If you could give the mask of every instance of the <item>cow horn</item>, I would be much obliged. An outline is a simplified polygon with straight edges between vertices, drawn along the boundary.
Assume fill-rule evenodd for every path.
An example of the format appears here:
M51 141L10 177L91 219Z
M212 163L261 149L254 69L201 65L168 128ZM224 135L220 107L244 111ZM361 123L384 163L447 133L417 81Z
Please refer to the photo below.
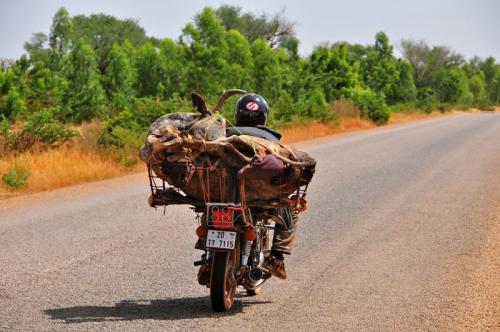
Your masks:
M208 114L213 115L213 114L209 109L207 104L204 98L199 94L195 92L191 92L191 96L193 107L194 107L198 110L197 111L204 115Z
M221 110L226 100L230 97L234 95L240 94L244 94L248 93L244 90L238 89L231 89L226 91L219 97L219 98L215 107L214 113L219 113Z

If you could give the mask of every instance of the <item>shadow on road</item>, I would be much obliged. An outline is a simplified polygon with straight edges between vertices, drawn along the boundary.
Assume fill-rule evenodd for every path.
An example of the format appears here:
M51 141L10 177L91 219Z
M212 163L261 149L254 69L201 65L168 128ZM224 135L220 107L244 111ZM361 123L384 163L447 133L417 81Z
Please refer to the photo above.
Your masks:
M113 306L78 306L44 310L45 314L49 315L51 319L58 320L62 320L66 323L100 322L109 321L134 320L154 319L155 320L174 320L215 317L228 316L243 312L244 307L250 305L256 305L270 302L252 301L247 302L243 301L239 295L240 299L235 301L231 312L221 313L213 312L210 306L210 301L208 297L201 297L159 300L123 300L117 303Z

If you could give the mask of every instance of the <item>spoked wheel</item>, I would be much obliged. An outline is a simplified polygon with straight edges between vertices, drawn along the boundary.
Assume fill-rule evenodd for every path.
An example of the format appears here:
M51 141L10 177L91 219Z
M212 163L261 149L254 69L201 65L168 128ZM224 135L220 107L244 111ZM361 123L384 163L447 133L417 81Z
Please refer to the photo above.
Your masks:
M235 275L237 270L238 258L239 254L237 250L229 252L215 252L212 261L210 292L211 303L214 310L219 312L230 310L233 304L237 287L237 283L235 279Z

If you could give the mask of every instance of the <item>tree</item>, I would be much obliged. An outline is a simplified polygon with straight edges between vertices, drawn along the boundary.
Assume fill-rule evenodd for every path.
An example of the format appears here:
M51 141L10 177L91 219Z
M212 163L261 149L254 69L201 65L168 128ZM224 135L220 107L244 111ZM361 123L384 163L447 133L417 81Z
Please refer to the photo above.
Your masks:
M270 47L274 48L280 45L280 41L285 37L290 37L294 36L294 31L295 23L288 21L285 17L284 11L281 11L273 16L268 22L267 26L266 37Z
M390 110L387 106L384 100L382 95L378 94L371 90L359 87L352 90L351 99L354 103L361 111L361 117L372 120L375 124L380 125L386 124L390 117Z
M291 61L298 61L300 57L299 54L298 50L300 42L296 37L292 36L282 36L280 39L279 44L280 48L282 48L286 50L288 57Z
M446 103L453 103L457 102L464 91L463 90L462 78L459 73L455 70L444 68L439 68L433 75L432 87L437 93L440 101Z
M109 54L109 63L106 69L105 78L104 78L106 90L108 97L114 106L125 107L128 105L131 99L135 94L134 86L136 79L136 75L135 68L132 66L131 61L124 49L115 44L112 48Z
M163 93L161 82L161 65L158 50L150 43L146 43L139 48L135 62L136 64L137 75L136 88L139 97L150 96L156 96Z
M283 11L277 13L270 17L266 14L258 15L248 12L243 14L242 7L230 5L222 5L214 12L220 19L227 31L234 29L239 31L252 43L258 39L266 40L271 48L283 47L283 44L287 44L287 39L291 37L295 37L294 23L286 19Z
M397 59L397 70L399 74L398 80L394 87L393 93L393 102L407 102L415 100L417 95L417 90L413 80L412 69L410 63L402 59Z
M170 99L176 94L182 94L186 93L188 76L187 65L183 48L172 40L167 38L161 41L159 45L159 57L161 69L161 81L164 87L163 96L166 99Z
M82 40L80 40L70 54L67 60L65 71L65 75L68 82L68 88L64 97L66 107L65 114L68 119L79 122L91 119L98 115L105 100L104 93L100 83L95 53L91 47Z
M61 107L63 95L68 83L62 78L60 74L52 72L43 62L39 61L30 67L27 77L25 96L26 104L28 113L34 113L44 109Z
M295 107L298 108L298 114L302 117L308 119L315 119L324 121L333 119L335 114L332 110L329 104L326 100L321 88L319 87L314 87L300 98Z
M286 53L283 51L276 51L270 48L270 47L263 39L257 39L252 45L252 51L254 62L255 91L269 99L273 99L278 97L282 89L283 79L282 65L286 58Z
M457 67L464 63L463 56L444 46L435 46L431 48L423 40L417 41L408 39L401 41L402 52L405 59L412 65L414 78L417 88L423 87L429 84L432 79L432 75L438 68L442 67L446 68Z
M0 67L0 94L2 93L4 84L5 84L5 75L2 67Z
M114 44L122 45L125 41L129 41L134 47L138 47L146 43L148 39L143 28L139 25L137 21L130 19L121 20L109 15L101 14L94 14L89 16L77 15L72 18L73 26L73 31L70 39L75 43L82 39L92 47L96 53L98 66L102 74L104 73L108 62L108 54L111 50Z
M394 102L397 100L396 91L398 88L399 74L396 60L392 55L393 48L389 43L387 35L383 32L380 32L376 34L374 46L361 61L361 75L363 83L377 93L382 93L389 102Z
M47 49L48 36L42 32L38 32L33 34L29 42L24 43L24 49L28 52L31 63L42 62L46 65L49 65L49 61L50 53L48 47Z
M473 101L476 105L482 103L486 101L487 97L484 78L479 75L476 74L470 78L468 83L469 85L469 89L472 95L473 99Z
M375 37L374 51L375 50L376 51L380 58L392 58L393 46L389 44L389 40L387 35L383 32L378 32Z
M55 71L59 70L61 65L61 61L62 57L66 54L69 48L71 42L70 38L72 30L72 24L71 19L67 10L62 6L56 13L53 18L49 40L50 50L51 48L50 56L52 67Z
M228 49L225 36L226 32L220 20L211 8L205 7L201 13L196 16L194 24L190 23L185 26L181 39L181 45L183 46L189 68L188 87L190 90L201 91L206 94L214 96L226 88L224 85L228 71Z
M357 64L353 66L348 62L347 55L347 48L344 44L334 47L329 47L325 46L317 47L310 56L306 69L306 74L308 77L305 89L320 86L328 102L340 98L349 97L353 88L359 85L358 76L358 68Z
M227 55L228 67L226 68L227 72L225 84L226 87L234 87L249 90L253 90L255 84L254 75L254 66L252 52L249 44L246 38L244 38L237 30L230 30L226 35L226 42L228 50Z
M485 86L486 91L488 100L493 103L500 102L500 66L496 62L494 57L488 57L485 61L479 62L478 67L482 72L484 76Z
M6 95L2 99L0 110L0 114L7 118L14 119L20 116L25 110L25 105L24 100L22 96L19 92L16 87L11 87Z

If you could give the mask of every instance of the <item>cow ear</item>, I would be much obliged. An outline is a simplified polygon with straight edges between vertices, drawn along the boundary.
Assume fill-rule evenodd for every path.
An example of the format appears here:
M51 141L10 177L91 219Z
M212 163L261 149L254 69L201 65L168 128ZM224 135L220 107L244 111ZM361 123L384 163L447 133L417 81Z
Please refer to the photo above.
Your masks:
M212 113L208 108L208 106L206 102L203 97L199 94L193 91L191 95L193 107L200 113L204 115L208 114L212 115Z

